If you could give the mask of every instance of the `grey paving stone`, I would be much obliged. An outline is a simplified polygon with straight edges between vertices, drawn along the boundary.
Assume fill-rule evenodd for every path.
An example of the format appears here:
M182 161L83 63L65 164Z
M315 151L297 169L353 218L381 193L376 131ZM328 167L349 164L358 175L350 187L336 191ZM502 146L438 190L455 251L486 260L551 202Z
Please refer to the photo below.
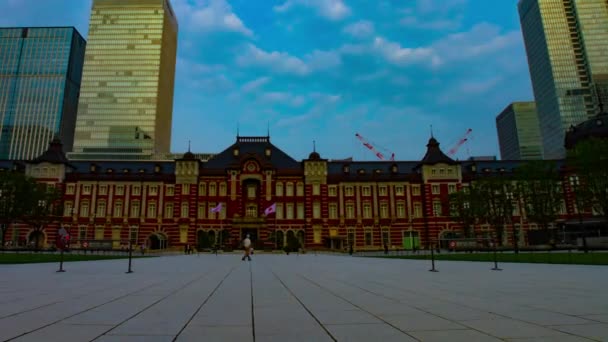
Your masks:
M572 334L589 338L596 340L603 341L608 341L608 324L601 323L599 324L569 325L563 326L558 326L554 327L555 329Z
M455 322L451 321L432 315L425 313L413 315L397 315L380 316L381 318L403 330L408 332L413 331L436 330L445 330L466 329L466 327Z
M170 336L154 335L105 335L94 341L99 342L172 342L174 338L173 334Z
M386 324L349 324L347 325L328 325L327 328L338 341L379 341L386 342L393 341L397 342L416 341L416 339Z
M566 335L556 330L550 329L524 322L508 319L496 319L492 320L475 320L463 322L461 323L475 329L500 338L513 338L562 337Z
M41 341L50 342L72 342L89 341L100 335L112 327L112 325L90 325L70 324L58 323L23 336L14 340L20 342L37 342Z
M501 341L501 339L496 338L480 332L473 330L438 330L436 331L416 331L409 333L419 340L426 342L441 342L445 341L456 342L466 342L473 341L480 342Z
M253 335L251 326L188 326L176 340L181 342L196 341L214 342L237 341L242 342L253 341Z

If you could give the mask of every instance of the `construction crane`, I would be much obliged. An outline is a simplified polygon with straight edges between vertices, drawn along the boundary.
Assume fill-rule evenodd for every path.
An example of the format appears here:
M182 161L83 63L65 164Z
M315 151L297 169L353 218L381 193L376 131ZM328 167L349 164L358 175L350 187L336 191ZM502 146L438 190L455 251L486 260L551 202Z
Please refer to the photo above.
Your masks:
M468 141L468 136L472 133L472 129L470 128L469 128L460 140L449 150L448 155L449 156L451 157L455 155L458 150L462 145Z
M374 145L358 133L354 134L362 143L365 147L369 149L375 154L378 159L382 160L386 160L385 156L379 151L378 151ZM384 150L388 153L392 153L391 154L390 160L394 162L395 154L385 149L382 150Z

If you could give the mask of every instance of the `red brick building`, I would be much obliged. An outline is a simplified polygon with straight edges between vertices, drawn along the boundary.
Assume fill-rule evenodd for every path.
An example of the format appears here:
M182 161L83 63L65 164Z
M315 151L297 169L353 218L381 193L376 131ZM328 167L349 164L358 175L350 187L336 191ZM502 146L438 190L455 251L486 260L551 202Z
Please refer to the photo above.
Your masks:
M58 141L52 142L48 151L36 160L24 163L0 162L0 168L23 168L24 172L42 182L55 184L64 194L64 213L61 224L70 231L76 246L87 240L90 246L121 247L128 239L155 249L196 245L203 231L213 240L224 245L238 246L245 234L250 234L257 248L282 246L290 235L297 236L306 248L329 248L342 250L352 244L355 250L382 249L385 244L390 248L424 247L429 242L447 247L448 240L462 235L461 226L450 217L449 195L480 176L509 174L521 162L503 161L454 161L443 153L434 137L429 140L425 156L419 161L329 161L314 150L306 160L297 161L272 144L269 137L238 137L234 144L207 161L200 161L189 151L175 161L67 161ZM529 230L536 230L536 225L527 221L517 207L512 218L513 226L507 228L502 243L511 243L514 229L519 231L519 243L525 246ZM7 241L32 241L32 230L23 225L8 230ZM560 223L575 216L568 185L564 183L565 201ZM47 245L53 244L59 226L46 227L40 238ZM490 225L478 225L474 228L478 236L492 236ZM276 203L276 212L265 216L265 209ZM221 212L210 212L221 204Z

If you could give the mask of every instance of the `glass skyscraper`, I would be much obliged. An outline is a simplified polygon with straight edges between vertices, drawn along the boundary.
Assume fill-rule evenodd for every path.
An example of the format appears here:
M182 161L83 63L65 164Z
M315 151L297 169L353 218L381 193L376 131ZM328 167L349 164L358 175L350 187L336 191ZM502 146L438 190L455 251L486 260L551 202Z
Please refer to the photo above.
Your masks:
M55 137L60 137L66 152L72 149L78 102L78 94L80 86L86 43L82 36L72 27L0 28L0 159L27 160L35 158L47 149L50 141Z
M175 68L176 60L178 24L174 13L168 0L94 0L90 20L88 43L85 60L75 137L74 150L69 156L74 159L145 159L156 154L168 153L170 149Z
M501 157L502 160L537 160L542 159L543 155L540 130L538 117L535 102L515 102L506 107L496 118L496 124L499 142Z
M523 35L527 53L533 88L538 111L545 159L562 158L565 154L564 142L565 132L571 125L575 125L592 117L599 112L598 94L608 94L608 27L608 0L521 0L518 5Z

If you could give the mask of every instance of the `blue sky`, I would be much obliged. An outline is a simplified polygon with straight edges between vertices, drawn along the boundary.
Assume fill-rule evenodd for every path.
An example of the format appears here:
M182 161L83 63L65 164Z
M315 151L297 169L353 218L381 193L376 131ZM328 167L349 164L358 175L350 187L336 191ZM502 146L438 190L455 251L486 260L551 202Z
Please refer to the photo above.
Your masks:
M392 151L399 160L417 160L424 155L430 125L446 152L470 128L474 129L470 140L456 155L460 160L472 155L499 155L494 118L511 101L525 101L533 98L515 0L245 0L172 0L180 27L173 118L172 151L186 151L190 139L195 152L217 152L234 142L238 122L241 135L265 135L269 123L272 142L297 159L305 158L311 150L313 139L323 158L353 158L361 160L375 160L375 156L354 137L357 132L382 148ZM0 0L0 26L75 26L86 38L91 0Z

